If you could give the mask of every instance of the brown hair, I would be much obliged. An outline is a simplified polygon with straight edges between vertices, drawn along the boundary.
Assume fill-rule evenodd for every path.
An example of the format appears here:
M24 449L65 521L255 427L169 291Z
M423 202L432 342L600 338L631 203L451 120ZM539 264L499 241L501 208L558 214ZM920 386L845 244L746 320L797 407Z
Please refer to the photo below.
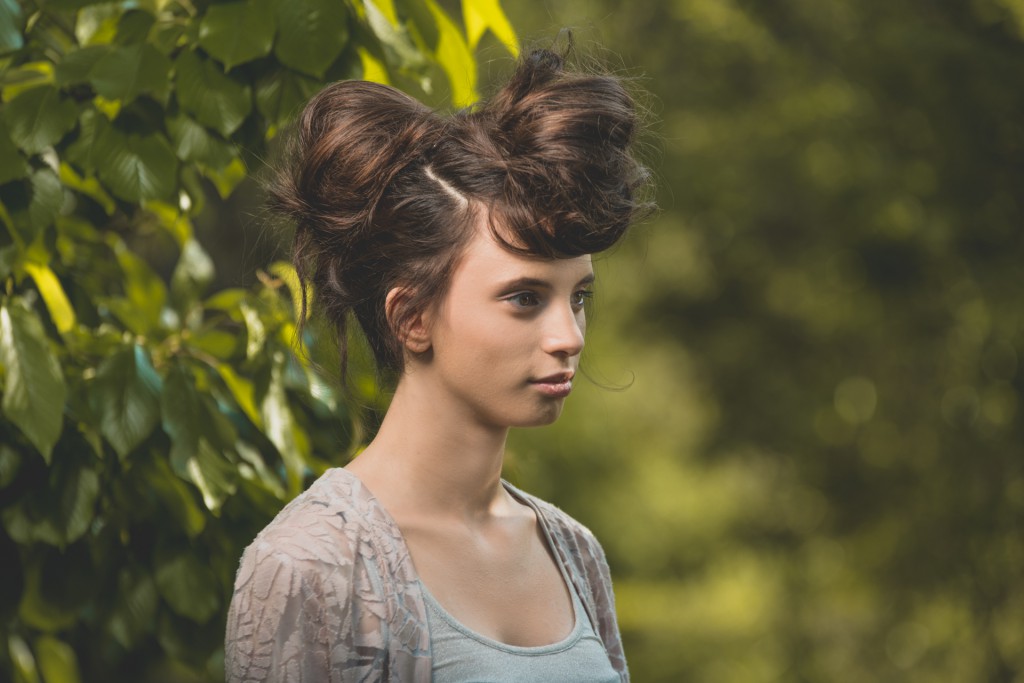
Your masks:
M381 371L399 372L404 360L400 329L443 296L454 268L478 217L485 216L496 239L509 251L541 257L562 258L603 251L616 243L633 221L653 207L641 195L648 176L631 152L638 125L634 102L619 77L571 72L561 55L543 49L522 57L509 81L491 99L450 116L442 115L389 86L363 81L342 81L327 86L307 104L300 118L285 163L270 187L271 207L296 223L293 258L304 291L312 285L316 306L338 331L343 377L347 360L346 331L350 311L362 329ZM389 317L385 310L386 294L396 286L404 291Z

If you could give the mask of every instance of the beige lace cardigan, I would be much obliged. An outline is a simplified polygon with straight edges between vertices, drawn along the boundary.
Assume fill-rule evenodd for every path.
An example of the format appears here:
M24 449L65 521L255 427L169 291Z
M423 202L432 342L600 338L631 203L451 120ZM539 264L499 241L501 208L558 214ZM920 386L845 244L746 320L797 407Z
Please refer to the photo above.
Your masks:
M412 682L430 682L432 665L426 607L409 552L397 524L354 474L342 468L329 470L306 491L286 506L245 551L238 571L227 621L226 644L226 678L229 683L274 681L283 683ZM506 483L509 493L532 507L551 540L556 554L577 589L596 632L603 641L612 664L624 682L629 678L616 620L609 569L599 543L589 531L564 512Z

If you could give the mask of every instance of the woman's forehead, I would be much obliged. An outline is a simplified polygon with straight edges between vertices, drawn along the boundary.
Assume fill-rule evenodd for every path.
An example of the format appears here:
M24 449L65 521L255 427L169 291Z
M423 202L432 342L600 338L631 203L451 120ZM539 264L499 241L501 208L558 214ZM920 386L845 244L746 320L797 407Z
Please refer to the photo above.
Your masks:
M552 258L514 253L500 244L487 226L479 226L473 231L454 274L455 279L470 277L482 281L502 281L520 279L550 280L552 285L560 284L564 281L574 284L593 273L591 254L567 258Z

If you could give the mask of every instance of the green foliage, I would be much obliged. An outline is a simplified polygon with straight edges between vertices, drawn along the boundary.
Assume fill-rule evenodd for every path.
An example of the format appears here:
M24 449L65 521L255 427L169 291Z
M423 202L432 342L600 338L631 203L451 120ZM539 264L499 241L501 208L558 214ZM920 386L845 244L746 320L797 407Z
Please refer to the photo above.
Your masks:
M296 353L295 317L300 305L294 271L285 263L269 264L252 287L209 292L217 266L195 234L209 192L228 197L307 98L329 79L363 76L393 81L422 95L447 74L454 100L467 103L474 93L476 65L469 47L489 28L514 50L514 35L496 2L481 3L471 18L472 41L435 3L310 0L243 0L225 3L53 1L39 4L0 0L0 410L0 678L18 681L143 680L172 664L217 681L225 611L240 551L286 502L354 445L359 419L315 367L337 368L331 335L308 333L303 354Z
M4 116L15 144L28 155L36 154L57 142L75 126L77 109L72 101L61 93L56 87L44 86L23 91L4 106Z
M269 1L240 1L211 5L199 26L199 44L208 54L221 62L228 71L237 65L251 61L269 54L273 45L275 30L273 9Z
M346 15L337 4L328 0L279 0L276 4L277 39L274 46L274 53L280 63L319 79L340 53L348 39L348 27Z
M0 56L23 47L24 41L21 33L24 19L22 10L17 0L0 0Z
M47 462L62 429L63 415L52 406L64 406L67 390L59 363L49 347L49 341L35 312L25 308L19 300L11 304L0 306L0 361L5 371L2 408L5 417L18 426Z

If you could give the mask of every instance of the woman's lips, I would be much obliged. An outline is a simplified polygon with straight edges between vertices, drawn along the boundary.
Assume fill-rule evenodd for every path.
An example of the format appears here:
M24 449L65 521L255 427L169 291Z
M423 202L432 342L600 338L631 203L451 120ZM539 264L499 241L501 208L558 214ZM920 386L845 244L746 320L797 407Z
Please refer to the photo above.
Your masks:
M568 396L572 389L572 383L573 373L566 372L549 376L532 382L542 393L551 397L562 398Z

